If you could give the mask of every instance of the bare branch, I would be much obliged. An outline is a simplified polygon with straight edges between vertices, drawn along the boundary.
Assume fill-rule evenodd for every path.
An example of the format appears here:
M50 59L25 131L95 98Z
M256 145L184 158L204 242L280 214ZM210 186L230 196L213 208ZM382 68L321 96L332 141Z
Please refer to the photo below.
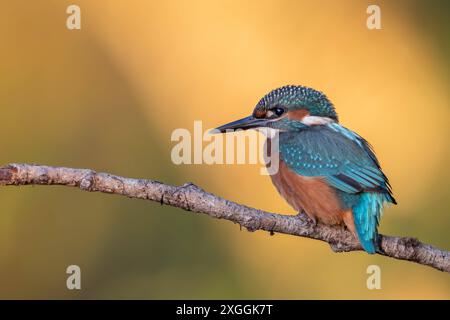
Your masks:
M303 214L293 216L271 213L241 205L214 195L205 191L191 183L180 186L171 186L152 180L127 178L104 173L98 173L89 169L80 169L22 164L10 164L0 169L0 185L60 185L78 187L83 190L91 192L95 191L126 196L131 198L146 199L186 210L205 214L218 219L224 219L237 223L251 231L262 230L281 233L320 240L328 243L334 252L345 252L363 250L351 233L340 227L331 227L320 224L315 225ZM422 243L415 238L386 236L380 234L380 254L397 259L411 261L450 273L450 252Z

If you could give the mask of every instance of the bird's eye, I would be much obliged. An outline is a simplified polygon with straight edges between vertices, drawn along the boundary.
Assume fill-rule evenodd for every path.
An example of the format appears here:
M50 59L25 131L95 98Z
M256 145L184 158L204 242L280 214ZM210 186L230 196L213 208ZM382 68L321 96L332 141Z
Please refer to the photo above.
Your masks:
M271 109L274 113L276 116L280 116L286 111L283 108L279 107L274 107L276 108Z

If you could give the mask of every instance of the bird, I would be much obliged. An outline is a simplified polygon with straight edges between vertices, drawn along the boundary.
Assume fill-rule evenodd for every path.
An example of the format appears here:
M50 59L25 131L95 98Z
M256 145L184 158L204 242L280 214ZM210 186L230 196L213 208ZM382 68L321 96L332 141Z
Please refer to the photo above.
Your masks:
M314 224L321 223L327 225L340 225L347 228L359 242L364 250L370 254L380 252L378 228L384 205L389 204L397 204L387 177L383 172L372 147L362 136L340 124L338 115L333 104L324 93L309 87L297 85L288 85L270 91L255 106L252 115L223 125L215 129L215 133L224 133L250 129L269 128L278 131L278 156L279 166L277 171L270 175L272 182L279 193L299 214L305 213ZM272 143L268 136L266 143Z

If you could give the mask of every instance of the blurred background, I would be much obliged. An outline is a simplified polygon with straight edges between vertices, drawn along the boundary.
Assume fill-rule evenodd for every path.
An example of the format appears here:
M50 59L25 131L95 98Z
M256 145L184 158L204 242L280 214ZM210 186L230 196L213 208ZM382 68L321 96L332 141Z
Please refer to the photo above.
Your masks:
M234 201L273 212L295 213L274 190L269 177L258 174L260 165L174 165L170 159L172 130L180 127L192 130L194 120L203 120L204 130L249 114L260 98L272 89L287 84L303 84L325 92L336 106L342 123L371 141L391 182L399 205L386 209L380 228L380 233L413 236L444 249L450 250L449 135L450 6L448 1L134 1L2 0L0 14L0 52L1 164L20 162L88 168L126 176L156 179L173 185L192 181L207 190ZM358 252L336 255L322 242L284 235L242 231L237 225L149 202L61 187L30 187L0 187L0 298L85 298L266 299L372 299L450 299L450 275L423 266ZM82 291L66 289L66 267L74 263L82 267ZM367 290L366 267L372 263L382 267L382 290ZM81 30L66 29L67 6L75 3L81 7ZM367 30L367 5L380 5L382 30Z

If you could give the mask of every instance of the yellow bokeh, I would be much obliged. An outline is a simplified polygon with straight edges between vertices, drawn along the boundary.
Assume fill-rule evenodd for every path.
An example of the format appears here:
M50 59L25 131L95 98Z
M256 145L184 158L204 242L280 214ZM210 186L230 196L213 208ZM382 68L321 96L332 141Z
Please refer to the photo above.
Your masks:
M40 5L27 3L25 11L17 4L10 3L0 15L2 26L0 33L6 44L0 54L3 69L2 112L10 121L1 131L8 153L0 155L2 162L50 162L55 165L82 166L176 184L192 181L207 190L234 201L273 212L295 213L276 192L268 177L260 175L257 165L193 165L177 166L171 162L171 133L178 128L193 129L194 120L201 120L205 130L248 115L261 97L272 89L287 84L301 84L323 91L335 104L341 123L362 135L372 144L392 185L399 205L387 208L379 230L383 233L418 236L421 240L449 249L449 237L444 233L450 223L447 177L449 122L448 63L412 14L408 14L406 2L381 2L382 30L370 30L366 27L367 1L112 1L78 1L82 14L82 30L70 31L65 29L67 1L41 1ZM0 290L0 297L173 298L446 298L450 298L450 282L447 275L425 267L362 253L334 254L324 243L282 235L240 232L238 226L152 205L98 195L83 195L76 190L1 189L0 242L0 274L5 284ZM90 284L78 296L64 290L64 266L73 257L83 261ZM383 271L383 289L375 292L366 289L366 267L371 264L380 265ZM69 214L73 217L68 226L62 217ZM182 275L187 271L195 274L191 280ZM23 227L30 221L40 221L33 227ZM120 258L126 254L130 260L128 265ZM71 250L57 249L57 242ZM181 257L200 261L187 263ZM38 241L35 249L29 241ZM144 259L149 269L141 267ZM147 246L157 253L146 252Z

